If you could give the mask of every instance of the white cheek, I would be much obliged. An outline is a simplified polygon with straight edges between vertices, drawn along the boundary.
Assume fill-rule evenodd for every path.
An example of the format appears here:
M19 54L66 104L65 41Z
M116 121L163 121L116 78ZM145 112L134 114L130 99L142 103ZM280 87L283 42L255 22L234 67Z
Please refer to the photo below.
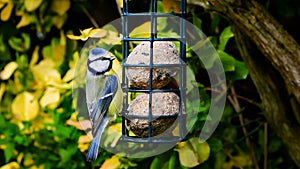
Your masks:
M104 60L100 61L102 60L96 60L98 61L91 62L89 65L91 68L98 72L102 72L107 70L109 66L109 62L108 60L102 61Z

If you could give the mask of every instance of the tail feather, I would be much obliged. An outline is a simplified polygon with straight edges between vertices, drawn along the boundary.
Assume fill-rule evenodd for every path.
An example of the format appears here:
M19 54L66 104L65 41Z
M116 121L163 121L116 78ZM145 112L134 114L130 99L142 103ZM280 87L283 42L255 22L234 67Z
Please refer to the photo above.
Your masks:
M86 154L87 161L95 161L97 159L99 146L100 146L100 143L102 136L103 133L105 128L106 128L110 119L110 117L105 117L102 121L97 132L97 135L96 136L92 136L94 137L90 145L87 155Z

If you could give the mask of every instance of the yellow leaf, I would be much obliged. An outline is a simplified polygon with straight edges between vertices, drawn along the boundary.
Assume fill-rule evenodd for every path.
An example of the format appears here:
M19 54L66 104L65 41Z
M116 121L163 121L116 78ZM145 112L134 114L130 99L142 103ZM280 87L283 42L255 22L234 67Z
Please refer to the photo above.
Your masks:
M1 15L1 19L2 21L6 21L10 18L13 8L14 5L12 3L8 3L4 8L3 10L2 8Z
M82 152L86 151L89 147L89 145L92 139L87 135L82 135L81 137L80 135L78 142L78 147L77 145L78 149Z
M79 40L86 41L89 37L89 35L91 31L93 28L86 28L88 29L80 30L81 35L80 36L72 35L67 35L68 38L75 40Z
M73 58L69 63L69 67L72 68L74 67L77 62L79 58L79 53L78 51L74 52L73 57Z
M113 67L112 68L117 75L119 80L123 79L122 78L122 67L120 62L116 59L114 60L113 61Z
M44 107L50 104L54 104L58 102L59 102L60 97L60 93L58 89L53 87L48 87L44 93L44 94L41 99L40 101L40 105L43 107Z
M184 145L184 146L178 149L179 156L179 160L182 165L186 167L194 167L200 164L198 160L197 156L190 146L187 144Z
M116 133L114 132L121 133L122 131L122 124L120 123L116 123L116 124L109 126L107 133L110 134Z
M59 65L64 61L65 55L66 50L64 49L66 48L65 45L55 45L57 46L53 46L52 51L53 49L53 56L55 61L55 65L57 66Z
M78 140L78 143L89 143L93 140L87 135L81 135Z
M55 28L61 29L67 18L67 15L66 14L61 16L60 15L56 16L53 16L52 19L52 23L57 27Z
M108 35L104 37L106 38L102 38L101 41L107 44L113 45L120 44L121 44L121 42L122 36L117 33L119 32L112 31L108 31L107 34Z
M61 84L61 77L59 72L54 68L55 64L51 59L43 59L39 64L32 67L31 69L35 80L38 84L38 86L40 85L45 86L43 85L56 84Z
M207 142L200 142L202 141L198 139L200 138L193 137L195 138L190 138L188 141L179 143L178 146L178 150L180 163L184 166L189 167L194 167L202 163L208 159L210 152L210 148Z
M16 162L11 162L7 164L2 166L1 168L0 166L0 169L19 169L20 167L18 163Z
M24 85L22 84L21 79L25 77L24 76L20 71L16 71L14 74L14 92L18 93L22 91L24 89Z
M16 26L18 28L19 28L29 25L31 22L31 17L27 14L23 14L20 21L19 22Z
M2 99L2 97L6 89L6 87L4 83L1 83L0 88L0 102Z
M24 163L23 161L24 166L28 166L26 167L33 165L34 163L34 161L32 155L28 153L27 152L24 156Z
M0 3L0 9L2 9L7 2L6 1L8 0L4 1L6 0L1 0Z
M75 68L70 68L72 69L69 69L65 75L62 80L63 82L67 82L71 81L74 77L75 72Z
M60 15L64 15L70 7L70 0L52 0L52 4L51 8L52 10Z
M100 169L115 169L121 164L119 160L119 157L115 155L113 156L109 159L105 160L105 161L102 165Z
M101 38L106 36L107 32L105 29L93 29L89 32L88 36L94 38Z
M208 159L210 154L210 148L207 142L200 142L202 141L198 138L194 137L189 139L189 143L190 143L194 151L195 152L197 153L199 162L202 163Z
M66 36L70 39L75 40L83 40L84 41L88 39L89 38L84 38L80 35L81 36L71 35L73 34L69 34Z
M85 30L80 30L81 34L85 36L88 36L93 28L91 27L92 28L83 29Z
M13 62L8 63L0 73L0 77L2 80L6 80L9 79L16 69L17 69L18 65L16 62L12 61Z
M25 0L24 4L27 11L31 12L32 11L36 10L41 4L43 0Z
M33 52L31 60L29 64L29 68L30 67L34 66L37 62L39 58L39 52L38 54L39 50L39 46L36 46Z
M24 92L22 93L17 95L13 101L11 106L13 115L14 115L17 120L24 121L29 121L33 119L38 115L39 109L39 105L37 101L34 97L34 95L28 92Z
M137 27L130 32L129 37L136 38L149 38L150 36L150 31L151 33L150 28L151 24L150 22L146 22L141 25Z

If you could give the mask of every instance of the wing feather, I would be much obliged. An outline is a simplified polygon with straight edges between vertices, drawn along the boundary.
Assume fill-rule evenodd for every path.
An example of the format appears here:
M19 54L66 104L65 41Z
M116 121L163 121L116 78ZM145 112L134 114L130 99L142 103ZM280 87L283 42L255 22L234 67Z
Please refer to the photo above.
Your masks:
M93 109L90 115L90 119L92 123L92 132L93 136L96 135L96 134L99 129L100 124L102 123L103 117L107 115L107 112L110 105L117 91L118 87L118 81L116 76L112 75L108 77L109 79L109 80L105 82L109 84L105 84L105 86L108 86L104 93L99 99Z

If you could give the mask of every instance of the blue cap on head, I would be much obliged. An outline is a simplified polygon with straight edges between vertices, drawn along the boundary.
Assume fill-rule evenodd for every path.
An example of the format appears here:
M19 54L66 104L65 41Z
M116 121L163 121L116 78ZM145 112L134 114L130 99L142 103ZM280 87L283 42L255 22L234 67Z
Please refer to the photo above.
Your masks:
M107 53L107 51L101 48L100 48L96 47L98 48L93 48L91 51L92 54L95 55L103 55Z

